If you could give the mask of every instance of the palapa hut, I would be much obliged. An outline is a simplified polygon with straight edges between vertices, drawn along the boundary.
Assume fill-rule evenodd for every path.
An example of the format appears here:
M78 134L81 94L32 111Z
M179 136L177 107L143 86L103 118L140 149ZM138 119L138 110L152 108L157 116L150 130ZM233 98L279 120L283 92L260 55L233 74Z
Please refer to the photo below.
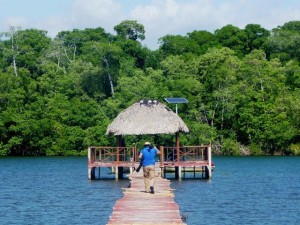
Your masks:
M211 165L210 148L209 149L208 160L203 159L203 148L206 146L179 146L179 132L186 133L190 131L181 118L169 108L165 105L155 100L142 100L135 103L120 113L107 128L106 134L116 136L117 143L117 147L93 146L89 147L88 155L89 177L91 180L95 175L95 167L116 167L117 172L120 172L119 168L126 167L131 167L132 163L136 162L137 156L137 151L136 147L127 147L125 146L123 137L127 135L143 135L166 134L176 134L176 146L170 147L160 146L162 152L160 161L161 167L171 165L178 168L177 175L179 178L181 166L194 167L192 168L205 166L209 169ZM164 159L164 156L169 156L169 152L173 154L172 160ZM189 161L188 157L193 159Z
M135 103L131 106L119 114L112 123L108 126L106 134L115 135L135 135L158 134L171 134L181 132L187 133L189 130L188 128L181 118L169 108L160 102L148 100L142 100L139 102Z
M123 142L122 135L134 135L169 134L176 134L176 143L177 155L179 155L179 132L187 133L189 130L188 128L181 118L169 108L163 104L155 100L142 100L135 103L131 106L119 114L112 123L108 126L106 134L116 135L117 139L117 146L123 146Z

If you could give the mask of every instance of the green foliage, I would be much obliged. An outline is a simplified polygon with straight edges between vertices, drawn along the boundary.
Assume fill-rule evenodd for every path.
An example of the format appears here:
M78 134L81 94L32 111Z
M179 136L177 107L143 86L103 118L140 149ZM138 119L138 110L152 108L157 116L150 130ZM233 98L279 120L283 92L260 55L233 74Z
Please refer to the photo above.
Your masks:
M264 45L264 48L270 58L278 58L282 60L284 62L294 59L298 61L299 63L300 57L300 38L299 21L292 21L290 22L285 24L281 27L274 28L272 31L271 36Z
M167 35L159 39L160 47L160 52L161 50L163 56L165 57L169 55L180 55L186 53L193 53L197 48L198 47L195 41L192 39L178 35Z
M230 139L225 139L222 146L222 150L223 154L228 155L240 155L239 151L239 147L240 149L239 143L234 140Z
M124 20L119 24L114 27L114 29L120 37L130 39L136 41L137 39L144 40L145 38L145 32L144 27L141 23L140 25L136 20Z
M268 39L270 35L270 32L259 25L257 24L247 24L244 30L247 36L247 41L246 52L244 53L249 53L253 50L257 49L257 50L262 48L265 43Z
M245 54L246 53L247 45L247 39L248 39L247 35L245 31L240 29L239 28L232 25L228 25L224 27L215 31L215 34L217 39L222 46L227 47L235 51L237 55L241 56Z
M179 137L182 145L212 144L221 147L221 153L229 155L244 154L249 151L251 155L270 154L290 154L299 155L300 131L300 84L299 21L291 21L269 31L257 24L247 24L244 30L229 24L212 33L197 29L184 36L178 35L167 35L159 39L160 45L158 50L152 51L137 41L145 39L145 31L143 25L131 20L125 20L114 27L117 35L109 34L102 28L66 31L62 31L52 40L45 31L33 29L23 30L17 27L10 27L9 31L0 34L0 156L11 155L85 155L88 146L114 146L116 141L115 137L105 135L107 127L120 112L141 99L155 99L163 103L165 97L185 97L190 102L178 105L179 114L189 127L190 132ZM124 138L127 146L141 146L146 139L158 145L171 146L175 144L175 135L151 135L149 136L129 136ZM171 109L175 110L174 105L168 105Z
M216 36L213 34L207 31L194 31L190 33L188 33L188 37L196 42L199 46L193 51L195 51L199 54L204 54L206 53L208 49L216 47L221 47L221 45L218 41Z
M39 77L40 62L42 59L43 52L49 47L50 43L50 38L46 36L47 32L45 31L33 29L21 30L15 27L11 27L9 32L5 32L6 39L0 43L1 54L3 57L1 65L2 69L6 69L11 66L15 66L15 74L17 77L19 68L26 68L30 73L33 78Z
M262 155L263 152L262 152L261 148L254 143L251 143L249 146L251 156L252 155Z
M293 143L290 147L290 150L293 155L298 155L299 157L300 153L300 144L298 143L294 144Z

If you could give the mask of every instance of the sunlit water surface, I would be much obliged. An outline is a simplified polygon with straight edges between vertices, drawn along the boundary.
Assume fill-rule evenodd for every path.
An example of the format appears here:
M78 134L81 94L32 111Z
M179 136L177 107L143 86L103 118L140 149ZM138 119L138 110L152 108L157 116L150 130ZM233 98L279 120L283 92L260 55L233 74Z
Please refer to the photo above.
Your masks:
M227 224L300 224L300 157L213 157L216 166L212 180L208 181L197 179L186 179L182 181L172 180L171 185L175 190L175 200L179 205L181 213L185 218L188 225L212 224L220 225ZM109 179L93 181L87 180L87 157L46 157L38 158L0 158L0 224L6 225L21 224L35 225L50 224L56 225L61 224L92 224L103 225L107 223L111 214L115 201L123 196L122 189L128 186L130 181ZM108 178L113 177L108 171L101 171L101 175Z

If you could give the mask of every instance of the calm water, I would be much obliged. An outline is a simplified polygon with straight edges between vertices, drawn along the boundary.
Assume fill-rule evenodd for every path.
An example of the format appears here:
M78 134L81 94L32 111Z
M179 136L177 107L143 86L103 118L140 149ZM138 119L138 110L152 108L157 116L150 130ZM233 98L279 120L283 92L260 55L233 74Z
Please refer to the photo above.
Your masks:
M172 180L172 186L175 190L175 201L179 204L181 212L187 219L187 225L210 224L296 224L300 224L300 157L213 157L216 166L212 180L208 181L189 179L181 181ZM116 200L122 197L122 188L127 187L129 180L117 181L113 179L99 180L90 182L87 178L87 161L86 157L78 158L61 158L52 157L48 158L0 158L0 225L25 224L31 225L40 224L93 224L102 225L107 223ZM110 178L109 174L102 174Z

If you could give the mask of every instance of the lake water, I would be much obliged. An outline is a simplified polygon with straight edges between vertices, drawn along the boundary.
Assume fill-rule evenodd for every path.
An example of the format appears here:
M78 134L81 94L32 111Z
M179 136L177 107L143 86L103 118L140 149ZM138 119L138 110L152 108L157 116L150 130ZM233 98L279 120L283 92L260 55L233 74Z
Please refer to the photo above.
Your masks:
M208 181L199 179L188 179L181 181L172 180L171 187L175 189L175 200L179 205L182 215L186 217L188 225L211 224L275 224L284 225L289 224L296 225L300 224L300 157L213 157L216 166L212 180ZM111 214L115 201L123 196L121 188L126 188L130 182L126 179L117 181L113 179L91 181L87 180L87 157L46 157L38 158L0 158L0 225L26 224L30 225L89 224L103 225L107 223ZM111 177L107 172L107 177Z

